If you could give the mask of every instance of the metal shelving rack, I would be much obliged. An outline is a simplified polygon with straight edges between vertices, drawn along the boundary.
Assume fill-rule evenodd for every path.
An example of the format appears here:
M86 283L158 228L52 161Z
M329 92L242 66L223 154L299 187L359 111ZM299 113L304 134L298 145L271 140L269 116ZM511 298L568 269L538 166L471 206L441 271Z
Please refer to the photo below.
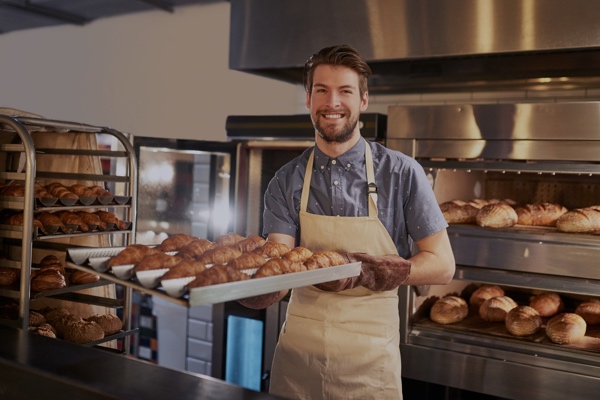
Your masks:
M75 245L53 242L54 239L88 235L107 235L112 242L118 235L125 245L134 243L136 228L137 163L134 149L125 134L113 129L78 123L40 118L0 115L0 135L12 135L9 143L0 144L0 151L9 155L20 155L20 167L13 171L8 166L0 173L0 177L5 183L13 180L21 182L25 189L24 197L0 196L0 209L23 210L23 227L4 226L0 230L0 239L4 244L20 246L20 260L2 260L2 265L21 269L19 290L0 289L0 296L19 300L19 316L17 324L20 329L27 330L29 322L30 301L40 297L49 297L107 307L123 308L123 332L106 338L106 341L123 338L124 342L123 348L125 353L130 353L130 336L138 330L132 330L131 315L132 289L124 286L123 299L114 299L72 292L79 290L114 283L103 279L94 284L82 285L33 294L30 289L32 257L32 248L50 249L62 251ZM48 179L76 181L98 181L118 185L128 199L125 203L44 207L36 202L34 195L35 179ZM35 212L82 209L118 209L131 224L127 230L66 233L58 235L42 235L32 226ZM118 173L105 174L73 173L41 171L36 170L36 157L40 154L53 155L94 156L106 158L122 163ZM98 135L109 135L116 139L116 149L78 149L36 148L32 133L40 130L49 135L61 132Z

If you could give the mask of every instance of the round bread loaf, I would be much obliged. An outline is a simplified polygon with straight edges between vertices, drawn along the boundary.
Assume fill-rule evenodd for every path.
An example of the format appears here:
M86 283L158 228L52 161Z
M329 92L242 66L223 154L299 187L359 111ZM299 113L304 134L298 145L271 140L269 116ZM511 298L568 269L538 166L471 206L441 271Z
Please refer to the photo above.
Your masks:
M493 297L503 296L505 294L504 290L500 287L496 285L489 285L485 284L476 289L471 295L469 299L469 304L477 308L478 309L484 301Z
M39 326L47 322L44 316L39 312L30 309L29 314L29 326Z
M119 317L115 315L111 314L96 314L84 319L89 322L95 322L99 324L103 330L105 336L113 335L119 332L122 328L123 324Z
M600 324L600 300L596 299L591 299L578 305L575 311L575 313L582 317L588 325L593 325Z
M564 310L564 303L560 296L557 293L551 292L549 293L545 293L539 294L530 298L530 302L529 306L535 309L539 313L541 317L550 317L556 315Z
M509 311L506 316L505 322L505 326L509 333L516 336L524 336L533 334L539 330L542 324L542 319L538 312L533 308L529 306L517 306Z
M104 337L104 332L102 328L98 323L94 322L80 321L69 325L65 330L63 334L64 339L71 342L79 344L83 344L103 339Z
M463 298L456 296L445 296L435 302L430 311L430 318L435 322L441 324L451 324L459 322L466 318L468 314L468 306L466 302Z
M498 296L485 300L479 308L479 314L484 321L497 322L504 322L507 314L509 311L518 306L514 300L507 296Z
M4 266L0 266L0 285L4 286L5 285L12 285L20 276L20 270L17 269Z
M38 326L31 326L27 329L31 332L40 335L52 338L57 338L55 329L48 323L44 323Z
M580 316L574 313L563 313L555 316L550 319L546 327L546 334L552 342L559 344L568 344L577 342L585 336L587 325L584 319Z
M513 207L503 201L495 204L489 204L484 206L477 212L476 219L477 225L484 227L499 228L512 227L517 223L518 217Z

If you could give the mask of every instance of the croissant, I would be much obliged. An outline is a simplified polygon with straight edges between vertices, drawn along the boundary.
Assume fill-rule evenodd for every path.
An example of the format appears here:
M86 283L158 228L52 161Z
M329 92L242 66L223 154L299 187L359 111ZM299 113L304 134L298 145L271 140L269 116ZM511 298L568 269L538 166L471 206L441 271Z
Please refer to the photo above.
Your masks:
M59 187L66 187L61 183L57 182L54 182L47 184L43 187L49 192L51 192L55 189Z
M206 264L223 264L242 255L242 252L232 247L223 246L219 246L212 249L208 250L199 257L198 260Z
M265 239L257 235L250 235L235 245L241 252L252 252L266 243Z
M109 191L104 188L104 187L97 185L93 185L95 186L90 186L89 189L93 191L97 196L104 197L113 197L113 194Z
M89 227L77 214L67 210L62 210L55 213L61 220L65 225L78 225L83 232L89 232Z
M188 259L196 259L208 250L214 248L216 244L208 240L199 238L199 239L194 240L187 245L181 248L178 253L179 256Z
M313 255L313 252L307 248L302 246L297 246L287 253L281 256L281 258L285 259L292 262L298 262L303 263L309 258Z
M150 247L146 245L140 244L133 244L128 246L122 250L116 255L110 258L107 265L110 267L119 265L123 265L136 264L143 260L142 259L148 255L153 254L158 252L157 248Z
M80 197L79 196L72 192L70 190L63 186L54 186L52 190L48 190L49 193L54 197L66 199L77 199Z
M89 226L89 225L93 225L97 226L102 230L106 230L107 226L105 222L101 220L99 216L96 214L90 212L84 211L78 211L74 213L81 218L83 222Z
M266 258L271 258L280 257L285 254L292 250L285 244L272 241L268 241L254 251L255 253L263 255Z
M243 253L242 255L228 262L227 265L233 268L238 270L259 268L267 262L267 259L263 256L259 254L255 253Z
M196 278L188 284L188 289L189 289L223 283L245 280L249 279L249 276L243 272L234 269L225 265L216 265L203 271L196 275Z
M157 247L159 250L164 252L177 251L193 241L194 240L199 238L192 236L184 234L176 234L163 240L161 244Z
M185 260L180 262L176 265L169 269L162 278L163 280L183 278L196 276L199 273L206 269L206 265L201 262L193 260Z
M11 215L2 222L8 225L19 226L23 226L24 216L25 215L21 212ZM32 226L35 228L39 228L43 230L43 226L42 222L38 219L37 218L33 218L32 222Z
M24 197L25 193L25 188L22 184L15 182L12 183L1 187L0 188L0 195L18 197Z
M36 213L36 218L40 221L44 228L51 227L58 227L64 230L67 230L60 218L52 213L44 211L37 214Z
M105 211L96 211L94 214L98 215L101 220L107 223L113 223L119 230L123 230L127 229L128 225L127 223L121 220L113 213Z
M172 267L176 265L183 260L179 257L170 255L160 252L154 254L148 255L141 260L134 268L133 271L136 272L152 270L161 269L167 269Z
M312 270L316 269L325 268L333 266L345 264L346 262L345 258L339 253L331 251L320 251L314 253L311 257L307 259L304 263L308 270Z
M43 186L39 184L35 184L34 187L34 197L39 198L53 198L53 197Z
M260 267L254 275L253 278L258 278L263 277L280 275L294 272L298 272L307 270L306 265L299 263L294 263L284 259L280 258L273 258L265 263L262 267Z
M95 197L97 196L95 192L89 188L83 185L79 184L74 184L69 187L70 191L81 197Z
M232 232L230 233L218 236L215 240L215 243L225 246L232 246L236 244L245 239L244 237L236 233Z

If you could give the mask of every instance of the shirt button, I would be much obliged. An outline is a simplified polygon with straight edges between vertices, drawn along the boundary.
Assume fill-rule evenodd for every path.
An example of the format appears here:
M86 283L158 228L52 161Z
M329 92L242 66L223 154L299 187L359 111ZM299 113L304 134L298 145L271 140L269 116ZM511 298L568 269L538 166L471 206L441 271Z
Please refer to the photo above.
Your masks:
M348 170L351 166L351 164L347 164L347 165Z
M340 183L336 180L334 180L333 184L336 186Z
M322 164L320 168L323 170L325 168L324 164L323 166Z
M337 161L336 160L332 160L332 164L335 164L333 165L337 164Z

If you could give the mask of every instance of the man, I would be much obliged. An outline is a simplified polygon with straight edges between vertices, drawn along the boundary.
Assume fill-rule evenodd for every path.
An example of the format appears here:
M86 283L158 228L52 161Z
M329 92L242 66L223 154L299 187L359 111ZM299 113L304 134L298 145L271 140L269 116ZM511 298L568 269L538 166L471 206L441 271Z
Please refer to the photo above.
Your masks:
M323 49L311 57L305 65L306 104L314 126L316 146L281 168L270 183L265 194L264 230L269 239L293 247L301 245L313 250L334 250L345 254L349 262L362 262L362 273L357 277L292 290L286 322L279 339L272 368L270 393L289 398L310 399L402 399L399 344L398 285L446 284L453 278L455 263L446 230L447 226L422 167L413 159L376 143L369 143L361 137L358 125L359 114L368 108L367 79L371 73L370 68L355 50L348 46L335 46ZM240 301L248 307L264 308L286 295L285 291ZM413 254L413 240L419 251Z

